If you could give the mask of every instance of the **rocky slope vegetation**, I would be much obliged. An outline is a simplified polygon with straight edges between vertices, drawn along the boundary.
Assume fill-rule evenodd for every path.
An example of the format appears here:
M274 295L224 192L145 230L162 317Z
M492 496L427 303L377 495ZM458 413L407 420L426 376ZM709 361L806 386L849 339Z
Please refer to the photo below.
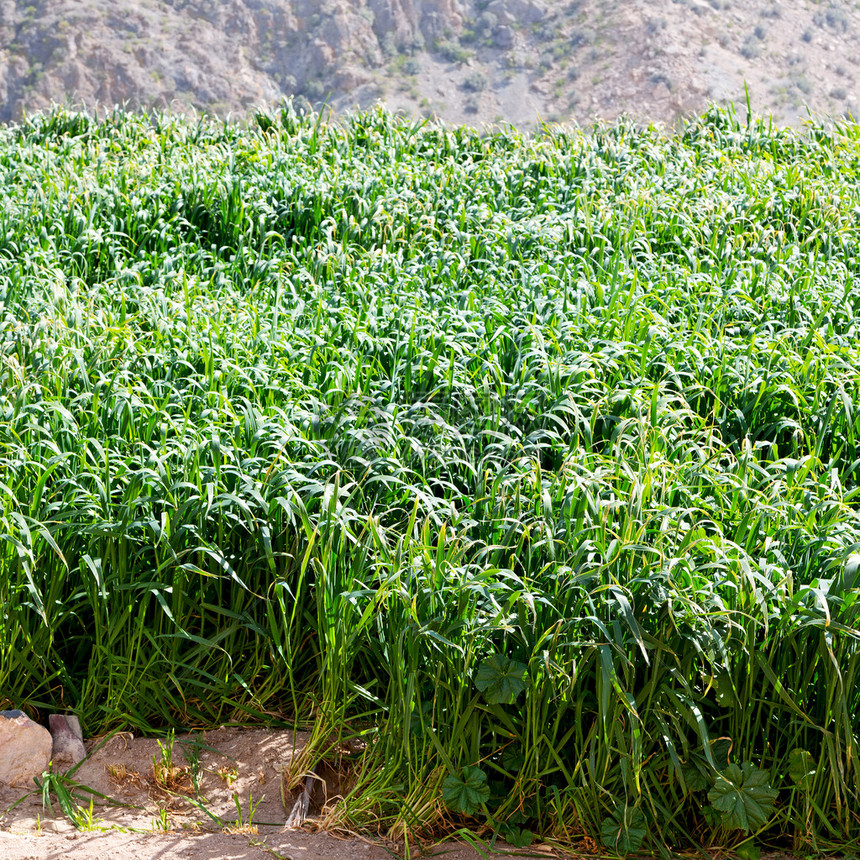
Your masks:
M701 110L710 101L742 100L745 81L758 111L772 111L779 122L800 122L808 110L835 115L857 112L858 59L855 48L860 25L859 5L847 0L463 0L99 0L0 0L0 120L9 121L52 102L157 107L237 115L291 96L340 109L382 101L395 108L477 125L505 121L528 127L541 119L587 121L628 113L640 119L667 121Z

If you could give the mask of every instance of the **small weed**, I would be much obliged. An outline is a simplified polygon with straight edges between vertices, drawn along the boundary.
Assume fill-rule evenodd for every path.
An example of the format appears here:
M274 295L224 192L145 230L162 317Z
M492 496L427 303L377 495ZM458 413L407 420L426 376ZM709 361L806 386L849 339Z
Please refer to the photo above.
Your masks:
M231 787L238 777L238 772L235 768L227 766L221 766L216 772L217 776L223 781L228 788Z
M595 38L594 30L579 27L572 30L568 39L568 43L573 50L584 47L593 43Z
M54 816L52 797L56 799L61 811L76 829L89 831L102 829L94 816L94 799L98 798L112 805L121 805L111 798L93 789L75 782L66 774L60 774L47 771L35 780L41 797L43 810L47 809L52 817ZM82 799L83 792L89 795L87 806L82 806L77 802ZM37 818L37 829L41 831L41 821Z
M448 40L442 40L437 42L435 47L437 52L442 55L444 59L451 63L464 64L470 60L473 53L456 42Z
M803 74L798 74L792 78L792 82L799 91L805 95L807 95L813 91L813 83Z
M123 785L130 781L139 780L140 777L138 773L129 769L125 764L112 764L108 766L108 774L111 781L117 785Z
M234 793L234 801L237 812L237 817L235 821L225 827L224 831L229 834L258 834L258 828L253 822L256 811L259 804L263 798L261 798L255 803L252 795L249 791L249 806L247 818L244 816L238 793Z
M469 92L480 92L486 89L488 85L488 79L481 71L475 71L466 76L462 84L462 88Z
M167 792L175 792L183 790L187 785L189 778L189 768L175 765L173 759L174 733L171 729L167 735L165 745L158 741L160 754L153 755L153 782L156 787Z
M835 4L831 4L826 10L816 12L813 18L813 22L818 26L822 28L827 28L836 33L846 33L850 26L850 20L845 11Z
M200 788L201 768L199 758L199 744L191 742L183 743L183 753L189 764L188 766L192 786L195 794L200 796Z
M88 832L92 832L105 829L94 816L94 804L92 796L87 807L78 807L77 828L82 831Z
M745 40L740 49L741 55L746 59L753 59L758 57L761 53L761 46L754 35Z

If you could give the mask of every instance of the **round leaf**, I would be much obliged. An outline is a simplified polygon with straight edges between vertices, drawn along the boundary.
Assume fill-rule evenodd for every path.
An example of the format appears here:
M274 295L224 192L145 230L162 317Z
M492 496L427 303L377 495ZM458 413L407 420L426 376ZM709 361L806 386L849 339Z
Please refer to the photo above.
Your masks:
M466 815L475 815L490 796L490 791L485 773L478 767L468 766L463 768L459 774L449 774L443 782L442 789L443 799L450 810Z
M761 828L771 815L778 792L769 786L767 773L748 762L744 762L742 766L731 764L717 777L715 784L708 794L709 801L720 814L722 824L729 829L738 829L748 832Z
M502 655L494 654L481 664L476 674L475 683L479 691L483 693L485 700L490 704L510 704L525 688L524 678L526 671L526 665Z
M792 750L789 756L789 776L793 782L801 788L808 789L811 779L815 773L815 769L811 754L805 749L797 748Z
M637 851L642 845L647 834L646 823L643 813L638 808L620 807L615 810L612 816L607 816L601 823L601 841L605 847L620 854L626 854Z
M502 835L505 841L510 845L517 848L524 848L529 846L534 839L534 835L530 830L513 825L509 825L502 829Z
M517 774L521 769L525 760L522 750L519 746L509 746L503 752L501 760L502 767L511 774Z
M689 791L693 792L702 791L710 787L711 783L705 764L697 760L692 760L683 767L683 777Z

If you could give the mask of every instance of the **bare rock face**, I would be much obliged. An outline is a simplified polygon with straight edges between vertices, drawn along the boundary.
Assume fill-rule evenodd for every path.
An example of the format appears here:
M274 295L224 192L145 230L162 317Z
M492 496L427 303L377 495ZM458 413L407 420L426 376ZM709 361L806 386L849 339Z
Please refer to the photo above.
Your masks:
M129 3L125 0L0 0L0 121L16 120L24 111L66 102L137 107L201 108L222 113L273 104L291 95L304 95L317 102L336 92L342 70L351 70L343 80L367 80L368 73L383 66L391 54L462 29L464 0L219 0L164 0L160 3Z
M547 8L543 0L491 0L487 8L491 12L501 17L502 20L509 22L518 22L532 23L542 20L547 14Z
M34 722L19 709L9 711L0 711L0 782L15 786L23 786L32 785L33 778L38 776L48 768L52 750L52 738L48 730Z
M0 121L15 120L25 111L71 100L89 105L123 103L131 107L199 107L216 112L241 111L270 104L293 95L303 95L316 102L338 94L339 81L367 78L367 73L382 67L398 52L419 50L461 33L475 0L218 0L162 0L158 3L131 3L123 0L0 0ZM339 77L344 69L365 71L363 75ZM539 0L509 0L515 3L535 3Z
M380 41L387 37L393 40L397 47L402 49L412 44L419 25L420 17L413 0L368 0L368 8L372 16L374 31Z
M55 714L49 716L50 732L53 738L52 751L52 761L54 770L65 772L70 768L79 763L86 757L86 751L83 741L82 731L78 717L74 715L59 715Z
M423 45L430 45L447 34L459 32L463 26L465 18L465 9L462 0L366 0L367 7L373 18L373 30L382 44L387 39L392 40L399 49L406 49Z

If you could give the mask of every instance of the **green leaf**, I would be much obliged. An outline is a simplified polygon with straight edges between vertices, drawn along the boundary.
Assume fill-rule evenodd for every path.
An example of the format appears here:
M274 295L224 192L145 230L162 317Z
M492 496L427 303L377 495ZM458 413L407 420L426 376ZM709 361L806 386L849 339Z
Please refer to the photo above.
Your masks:
M761 849L749 841L738 846L734 851L741 860L760 860Z
M712 829L716 829L721 823L721 814L716 810L714 806L708 804L702 807L702 815L707 825Z
M612 816L604 818L601 825L601 841L604 846L620 854L627 854L638 850L642 845L647 834L645 818L640 809L625 806L616 808Z
M769 785L767 773L747 761L740 766L732 764L716 777L715 784L708 794L709 800L720 813L723 826L748 832L762 828L771 815L778 792Z
M467 815L475 815L490 796L490 791L487 781L487 776L479 767L467 766L458 775L450 774L444 780L442 786L443 799L450 810Z
M789 755L789 776L792 781L801 788L808 789L812 778L815 773L814 763L811 755L807 750L800 748L795 748Z
M683 774L684 780L690 792L704 791L710 787L712 782L708 774L708 769L699 759L691 759L683 768Z
M521 769L525 760L521 747L517 745L513 746L508 746L503 752L501 760L502 767L510 774L517 774Z
M729 765L729 758L732 748L732 741L727 738L719 738L711 742L711 753L717 770L722 771L726 769Z
M534 839L534 835L530 830L513 825L508 825L503 827L501 832L505 841L513 847L522 848L528 847Z
M526 671L526 665L502 655L494 654L481 664L476 674L475 683L479 691L483 693L486 701L490 704L510 704L525 688L524 678Z
M724 706L729 706L734 702L736 695L731 678L728 674L717 674L713 681L714 692L718 702Z

